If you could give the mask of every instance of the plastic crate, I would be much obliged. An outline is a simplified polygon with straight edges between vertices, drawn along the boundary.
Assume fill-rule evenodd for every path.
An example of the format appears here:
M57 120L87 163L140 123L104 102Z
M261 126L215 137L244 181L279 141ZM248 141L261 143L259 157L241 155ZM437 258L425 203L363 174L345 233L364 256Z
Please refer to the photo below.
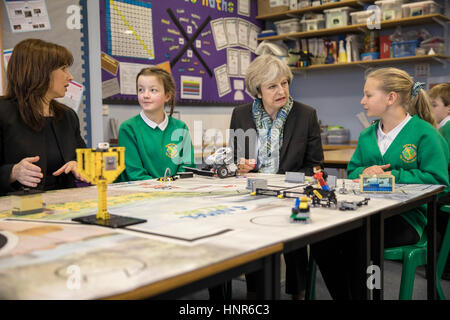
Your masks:
M420 2L417 2L406 4L401 5L403 17L419 16L424 15L431 14L440 13L440 6L434 1L424 1Z
M300 21L302 28L303 31L313 31L317 30L322 29L325 27L325 21L322 17L322 19L318 19L304 20Z
M299 0L298 3L297 8L298 6L298 9L306 7L310 7L311 5L311 1L309 0Z
M361 53L361 60L363 61L367 61L378 60L380 56L379 52L371 52L367 53Z
M278 34L284 34L298 32L302 31L301 28L300 19L294 18L292 19L283 20L275 22L274 23L277 29Z
M352 24L352 25L361 24L367 24L368 22L368 18L374 15L375 14L375 10L364 10L366 11L362 11L352 12L350 13Z
M349 13L355 10L349 7L342 7L340 8L339 8L324 10L324 12L326 15L326 28L330 28L346 26L349 24Z
M425 50L425 54L429 54L429 53L432 48L435 54L445 55L445 46L444 39L440 37L435 37L428 40L422 41L419 48L423 48Z
M418 40L407 40L409 41L392 42L391 47L392 45L392 54L394 58L413 56L415 55L415 50L418 46Z
M402 8L403 0L382 0L380 1L375 1L375 5L380 6L381 10L381 19L384 20L390 20L402 18Z

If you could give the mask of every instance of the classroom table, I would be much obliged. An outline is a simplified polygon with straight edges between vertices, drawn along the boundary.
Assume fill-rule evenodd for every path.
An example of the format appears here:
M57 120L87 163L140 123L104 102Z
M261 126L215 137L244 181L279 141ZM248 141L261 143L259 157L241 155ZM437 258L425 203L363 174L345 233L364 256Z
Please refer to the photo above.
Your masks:
M334 168L346 169L349 162L355 150L356 149L348 148L347 149L343 149L335 150L324 151L324 163L325 167Z
M263 196L251 196L246 186L248 177L268 179L270 188L298 191L302 189L301 185L284 182L284 175L249 174L225 179L198 177L166 183L150 180L116 184L108 186L108 209L110 213L148 219L146 223L118 229L84 225L73 222L71 218L96 213L96 187L79 188L47 192L43 195L46 206L43 213L20 217L11 215L11 197L0 197L0 235L11 241L0 249L0 277L2 281L2 299L89 299L112 298L175 298L231 279L242 273L258 271L263 275L261 298L278 299L280 295L280 254L352 229L361 228L367 250L365 257L361 257L361 263L368 264L371 257L371 234L380 244L380 235L371 230L372 219L382 212L398 215L406 202L410 207L416 199L427 202L440 190L438 185L418 190L408 186L396 197L372 197L368 204L355 211L341 211L330 208L311 208L311 224L290 223L289 218L295 199ZM67 273L70 267L80 265L84 290L67 290L72 275ZM346 186L351 192L347 194L337 194L338 200L359 200L365 195L356 194L356 184L347 179ZM338 180L337 190L343 182Z

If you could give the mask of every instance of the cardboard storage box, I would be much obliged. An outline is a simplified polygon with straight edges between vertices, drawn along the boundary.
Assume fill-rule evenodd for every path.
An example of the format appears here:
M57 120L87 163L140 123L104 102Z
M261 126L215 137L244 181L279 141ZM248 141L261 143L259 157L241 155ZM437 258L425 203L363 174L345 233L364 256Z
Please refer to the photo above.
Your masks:
M289 0L258 0L257 3L258 12L258 16L262 16L281 12L288 11L289 9L289 4L290 4Z

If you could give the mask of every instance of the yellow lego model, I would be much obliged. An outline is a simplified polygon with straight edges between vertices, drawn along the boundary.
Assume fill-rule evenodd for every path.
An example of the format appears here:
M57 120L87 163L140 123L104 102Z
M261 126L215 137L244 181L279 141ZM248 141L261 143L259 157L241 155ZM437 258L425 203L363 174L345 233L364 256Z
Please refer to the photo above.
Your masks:
M43 200L41 191L29 190L27 189L13 194L11 199L12 205L12 214L17 215L23 215L34 214L43 212Z
M98 148L76 149L77 156L78 172L87 180L92 184L97 185L98 195L98 211L95 216L79 217L72 220L90 224L97 224L115 228L145 222L146 220L125 217L114 215L110 215L107 210L107 185L115 180L125 168L125 162L124 157L125 147L116 147L110 148L108 143L99 143Z

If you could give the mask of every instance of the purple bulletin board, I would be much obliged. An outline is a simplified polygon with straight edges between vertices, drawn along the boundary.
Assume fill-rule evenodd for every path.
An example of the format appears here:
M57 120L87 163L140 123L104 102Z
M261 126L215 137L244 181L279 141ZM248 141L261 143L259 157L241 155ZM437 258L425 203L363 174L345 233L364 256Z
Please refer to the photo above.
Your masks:
M181 105L235 105L252 101L251 96L247 93L244 80L246 67L255 56L254 52L257 45L257 35L261 29L262 23L256 19L256 1L220 0L155 0L151 1L139 0L100 0L102 65L102 78L103 102L108 104L136 104L135 77L141 68L150 65L160 65L169 66L177 86L177 102Z

